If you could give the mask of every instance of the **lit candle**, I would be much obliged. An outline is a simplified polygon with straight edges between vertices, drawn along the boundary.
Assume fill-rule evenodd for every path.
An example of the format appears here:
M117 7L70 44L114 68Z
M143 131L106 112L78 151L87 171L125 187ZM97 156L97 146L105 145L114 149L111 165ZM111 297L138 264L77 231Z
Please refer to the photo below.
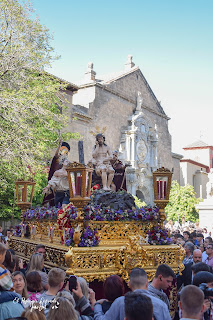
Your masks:
M160 180L160 199L164 198L163 197L163 182L164 181Z
M76 195L81 195L81 186L82 176L77 176L76 185Z
M157 189L158 195L158 199L160 199L160 195L159 186L159 181L157 181Z
M36 233L36 229L35 225L32 225L31 228L31 235L33 235L33 237Z
M167 184L165 180L164 182L164 199L166 199L166 184Z

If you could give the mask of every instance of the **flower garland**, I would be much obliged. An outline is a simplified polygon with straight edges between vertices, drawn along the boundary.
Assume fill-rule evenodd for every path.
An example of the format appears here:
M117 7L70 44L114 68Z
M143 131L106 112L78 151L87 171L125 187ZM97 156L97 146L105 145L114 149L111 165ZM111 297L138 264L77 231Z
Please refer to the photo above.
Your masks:
M140 221L158 221L159 219L159 208L155 206L154 207L150 207L148 206L140 208L141 209L116 210L109 208L98 206L95 207L91 205L89 205L84 208L84 216L85 220L102 221L133 221L131 220Z
M77 245L80 247L89 247L98 246L100 239L98 235L97 229L91 229L91 227L87 226L83 231L81 235L81 239L79 244ZM73 236L75 231L75 228L73 227L71 228L70 229L69 234L66 239L65 241L65 245L68 246L74 246Z
M56 220L57 218L57 216L58 208L54 207L41 207L37 206L37 207L33 209L33 208L27 210L23 215L23 219L26 220L30 220L34 219L38 220L49 219Z
M148 240L149 244L154 245L168 245L172 243L172 241L170 237L169 238L169 233L167 229L162 229L157 225L151 230L147 232L148 236Z

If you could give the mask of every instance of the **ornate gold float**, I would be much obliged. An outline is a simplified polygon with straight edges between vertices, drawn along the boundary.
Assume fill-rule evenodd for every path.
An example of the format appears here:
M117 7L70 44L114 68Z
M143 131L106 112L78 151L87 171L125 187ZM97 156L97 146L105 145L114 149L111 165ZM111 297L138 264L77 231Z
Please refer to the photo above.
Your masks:
M159 264L166 263L177 273L182 271L184 267L182 263L185 252L181 246L173 245L149 245L145 239L147 232L159 223L158 221L83 221L82 203L80 206L79 201L85 204L88 201L91 182L91 170L87 170L84 166L75 163L69 166L68 171L71 200L75 198L80 210L80 214L72 223L76 226L81 223L84 226L89 224L91 228L97 229L101 240L98 247L67 247L61 244L61 235L62 231L55 220L34 220L28 221L28 225L31 230L37 230L33 234L31 231L31 238L22 238L13 236L10 241L10 245L16 252L21 257L28 261L34 251L36 244L43 243L46 248L46 255L45 264L47 268L57 266L66 269L67 274L74 274L78 276L82 276L89 281L97 280L102 281L108 276L112 274L118 274L127 282L130 269L136 267L140 267L145 269L151 281ZM161 225L164 219L164 207L168 203L171 175L168 170L163 168L158 170L153 174L154 178L155 202L161 206ZM157 181L166 181L166 183L161 183L164 189L159 189ZM78 179L76 177L83 177ZM77 192L77 199L75 196ZM50 230L52 230L52 237Z

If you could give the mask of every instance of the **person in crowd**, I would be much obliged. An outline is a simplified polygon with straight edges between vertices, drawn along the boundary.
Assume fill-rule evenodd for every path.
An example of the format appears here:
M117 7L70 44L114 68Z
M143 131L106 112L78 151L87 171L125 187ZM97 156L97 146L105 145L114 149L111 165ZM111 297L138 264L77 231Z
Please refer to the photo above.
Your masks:
M171 319L167 305L162 301L158 298L151 294L148 290L148 278L146 273L143 269L139 268L134 268L130 274L130 278L129 285L130 289L136 293L143 294L147 296L152 300L153 308L153 313L156 320L167 320ZM123 296L116 299L112 304L109 310L104 314L102 310L101 304L103 303L103 299L96 302L94 309L95 314L94 317L95 320L123 320L125 316L124 307L124 296Z
M70 301L66 298L61 296L62 297L59 297L55 298L54 302L51 303L51 305L47 318L49 320L56 320L67 319L78 320L78 316L74 307Z
M7 242L10 238L12 235L11 231L12 230L8 229L7 228L6 233L4 240L5 238L5 242Z
M173 244L176 244L177 238L176 240L175 234L171 234L171 240Z
M7 249L5 245L1 243L0 244L0 318L1 320L5 320L9 318L18 317L20 317L21 314L24 309L23 305L21 303L21 299L22 299L20 295L12 291L9 291L13 288L13 283L10 275L6 268L5 268L3 264Z
M19 271L15 271L12 275L13 287L16 293L20 294L21 296L21 297L25 298L25 301L28 297L27 288L27 284L26 279L23 273Z
M45 261L46 255L46 250L44 245L43 244L39 244L37 245L36 245L35 249L35 253L39 253L43 255ZM43 272L47 273L46 269L45 268L44 266L42 269Z
M0 271L1 289L4 290L9 290L13 287L13 283L10 274L3 264L5 259L5 257L7 250L6 246L4 244L0 243Z
M38 300L38 301L45 309L45 315L46 317L50 309L47 307L49 304L49 302L53 300L58 292L61 290L64 284L64 282L66 274L62 269L58 268L53 268L49 271L48 276L48 290L41 295Z
M200 249L195 249L193 253L193 261L185 265L185 269L182 271L182 275L180 276L179 274L177 277L177 287L179 290L182 285L186 286L192 283L192 268L191 270L192 265L193 265L197 263L202 262L202 253Z
M181 290L180 296L179 307L182 314L181 320L193 319L196 320L200 320L204 311L204 295L202 291L202 290L193 285L188 285Z
M197 240L197 236L196 231L193 231L190 236L191 240L192 239L195 246L199 246L199 241Z
M28 272L26 277L27 283L27 287L29 300L34 301L38 301L38 300L41 295L43 291L43 288L40 274L36 271L30 271L32 272Z
M48 278L46 273L42 271L42 270L44 266L44 258L42 254L40 253L36 253L31 256L30 261L28 267L27 273L31 272L32 271L36 271L40 274L42 282L43 289L46 290L48 289Z
M35 253L39 253L43 255L44 259L45 259L46 253L45 246L43 244L39 244L37 245L36 245L35 249Z
M201 271L196 274L193 279L193 285L197 286L198 287L202 284L206 284L208 288L213 288L213 274L210 272L205 271ZM210 302L209 298L210 299L213 299L212 295L211 297L208 297L209 299L204 299L205 309L206 312L204 318L212 319L213 317L213 307Z
M198 242L198 246L199 246L203 243L204 239L204 237L202 233L197 233L196 238Z
M194 276L193 281L193 285L198 286L203 283L206 283L207 284L209 288L213 288L213 274L211 272L205 271L201 271L199 272Z
M13 255L13 257L15 265L14 272L17 271L21 271L25 276L25 270L23 260L16 255Z
M94 290L90 289L88 284L86 280L82 277L77 277L77 284L78 282L81 288L82 293L84 297L87 301L88 305L89 305L90 296L90 292ZM72 292L75 302L75 306L76 310L81 311L81 299L79 299L79 296L74 293L74 291ZM94 305L94 302L93 303Z
M125 296L124 300L125 306L125 320L152 320L153 318L153 307L152 300L147 296L139 293L133 292L128 292Z
M12 254L11 254L10 250L7 250L5 255L5 259L3 265L4 263L5 268L12 274L15 270L15 261Z
M173 271L169 266L165 264L160 264L162 265L159 265L156 271L155 276L153 280L148 286L148 291L154 295L159 298L164 302L165 302L168 307L168 309L170 309L170 305L169 300L167 296L163 291L164 290L166 290L172 286L173 279L175 278L175 275Z
M202 254L202 261L205 262L205 260L206 260L208 256L206 252L206 249L209 244L213 242L211 237L206 237L204 240L204 252Z
M185 243L184 237L179 233L180 234L175 234L176 242L176 244L179 244L184 245Z
M205 263L212 267L213 267L213 243L209 243L207 247L206 248L206 253L208 257L207 258L205 261Z
M183 263L184 265L193 261L193 255L194 247L193 243L189 242L186 242L184 246L184 247L186 254L185 259L184 257Z
M108 311L113 302L119 297L124 295L124 284L122 279L117 275L110 275L105 281L103 285L104 294L104 298L105 296L106 300L104 300L101 306L102 306L102 310L104 314Z
M201 271L207 271L212 273L213 272L212 267L208 265L203 262L199 262L191 266L192 273L192 277L193 279L194 275Z
M34 302L33 305L33 307L31 306L28 307L22 312L21 317L26 318L28 320L46 320L45 313L44 315L44 310L40 307L39 303Z
M94 313L91 307L86 298L83 294L79 281L77 281L77 285L76 290L74 289L72 290L72 294L70 292L65 290L58 292L56 296L56 300L61 297L65 298L71 302L72 306L72 307L75 311L78 320L92 320L94 316ZM77 298L78 296L77 300L79 303L79 313L76 309L75 299L74 299L72 295L73 293ZM48 314L48 319L50 318L51 319L52 312L50 312L49 316ZM50 309L51 311L51 308L52 304L54 305L55 301L54 302L51 304Z
M190 238L190 232L186 230L184 231L183 232L183 236L185 241L187 242Z

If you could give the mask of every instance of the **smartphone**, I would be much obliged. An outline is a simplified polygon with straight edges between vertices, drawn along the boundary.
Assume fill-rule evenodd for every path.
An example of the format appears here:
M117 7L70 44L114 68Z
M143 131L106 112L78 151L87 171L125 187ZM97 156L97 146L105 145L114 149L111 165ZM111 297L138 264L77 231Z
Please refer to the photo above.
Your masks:
M77 277L75 275L71 275L69 279L69 289L72 293L72 289L75 289L76 291L77 285Z

